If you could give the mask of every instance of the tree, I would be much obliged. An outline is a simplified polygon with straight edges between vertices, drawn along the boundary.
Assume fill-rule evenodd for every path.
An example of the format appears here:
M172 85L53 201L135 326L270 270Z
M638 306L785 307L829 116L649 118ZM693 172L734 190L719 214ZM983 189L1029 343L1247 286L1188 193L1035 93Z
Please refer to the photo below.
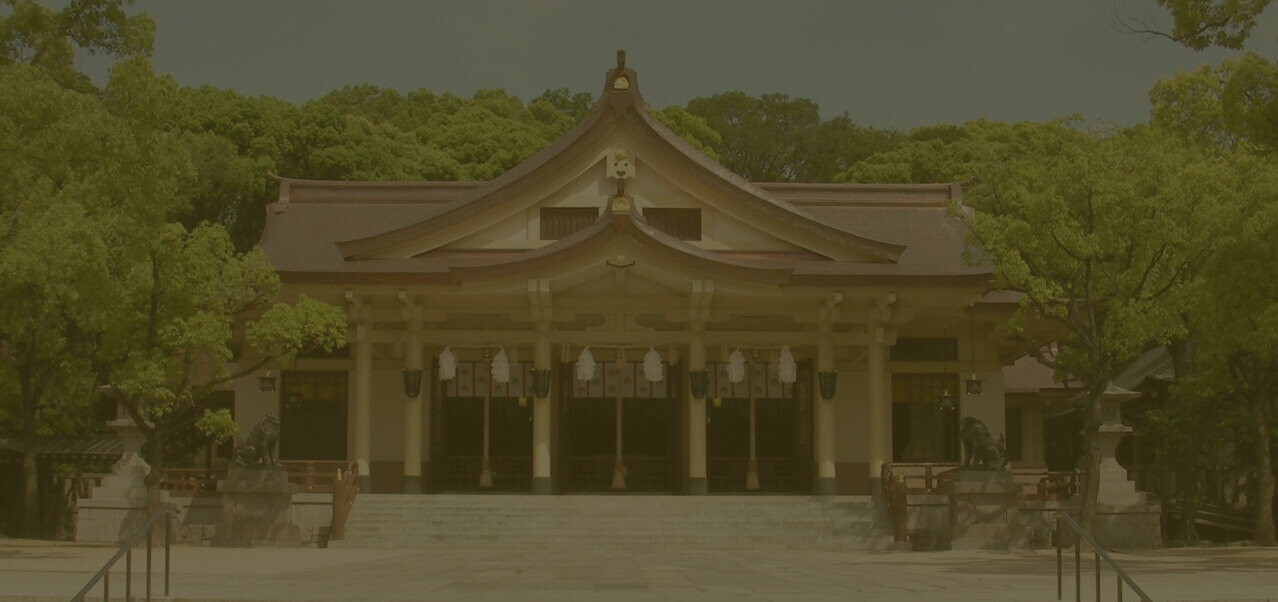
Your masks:
M993 264L997 286L1022 293L1021 303L1006 329L1064 381L1076 382L1084 415L1084 444L1081 523L1090 530L1094 524L1099 484L1101 397L1120 369L1149 345L1183 335L1182 311L1186 293L1238 205L1238 175L1222 160L1181 144L1174 138L1146 126L1104 135L1082 131L1068 123L1056 122L1022 129L1015 151L1002 161L984 163L965 197L978 211L967 221L972 241ZM1039 342L1024 339L1027 323L1045 321L1059 330L1058 353L1050 358L1039 351Z
M829 182L858 160L891 146L895 134L856 126L845 113L827 122L821 119L818 105L811 100L779 94L765 94L757 98L738 92L727 92L704 98L693 98L686 106L687 112L703 119L721 137L721 143L715 147L723 164L748 180L759 182Z
M1273 511L1275 476L1273 471L1274 403L1278 396L1278 268L1272 259L1278 256L1278 170L1273 169L1272 156L1235 152L1233 167L1240 175L1238 185L1243 198L1234 227L1224 236L1205 273L1189 315L1196 350L1194 370L1188 375L1193 381L1210 388L1212 403L1226 405L1245 418L1239 444L1250 447L1250 459L1255 462L1257 477L1254 505L1255 517L1253 542L1258 545L1275 546Z
M1226 146L1253 144L1270 153L1278 153L1278 64L1255 54L1249 53L1240 58L1225 60L1218 67L1205 66L1189 73L1180 73L1171 78L1161 79L1150 91L1152 121L1199 143Z
M1137 33L1166 38L1196 50L1202 50L1212 45L1232 49L1240 49L1254 27L1257 18L1267 7L1272 0L1158 0L1158 4L1167 9L1175 21L1170 31L1142 21L1135 21L1125 18L1120 19L1119 28L1129 33Z
M97 374L147 438L152 471L146 482L157 493L169 435L198 421L202 429L223 439L236 433L228 412L210 412L202 404L213 388L253 372L268 363L314 347L330 350L345 342L345 319L338 308L300 296L293 306L275 301L280 281L263 253L256 249L246 253L236 253L228 235L220 226L205 225L188 232L176 223L164 226L149 242L142 259L113 274L121 289L110 320L91 356ZM251 354L234 355L230 345L237 336L236 327Z
M76 51L119 57L150 55L154 37L154 22L143 12L129 18L123 8L133 0L72 0L60 11L55 11L33 0L2 0L10 12L0 20L0 66L21 63L30 64L45 72L61 86L83 92L95 92L88 77L75 69Z
M24 520L28 536L37 528L38 495L35 478L35 436L52 405L68 397L84 399L85 366L74 357L92 342L92 334L108 316L103 311L106 268L114 255L112 226L120 224L123 213L132 213L130 220L157 220L176 187L173 180L184 173L183 162L163 140L155 138L150 130L139 130L112 109L131 106L119 82L115 98L66 88L64 80L38 66L10 62L0 67L0 181L0 294L6 301L0 309L0 377L16 380L17 399L4 399L19 409L12 412L23 439L24 489ZM121 77L129 78L128 69L121 69Z

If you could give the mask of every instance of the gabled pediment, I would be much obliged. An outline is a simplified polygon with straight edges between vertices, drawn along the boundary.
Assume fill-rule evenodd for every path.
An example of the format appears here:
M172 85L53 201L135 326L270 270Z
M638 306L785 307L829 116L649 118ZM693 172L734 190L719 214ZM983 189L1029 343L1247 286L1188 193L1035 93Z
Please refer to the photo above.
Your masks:
M778 286L788 282L794 268L782 266L766 266L725 257L719 254L702 250L653 228L623 202L614 202L600 219L587 228L539 249L486 262L473 262L448 268L450 278L456 285L506 279L515 280L532 275L550 278L570 278L574 275L606 265L616 269L628 269L642 262L645 269L655 269L665 280L702 278L710 276L767 286Z
M638 92L637 75L621 65L609 73L605 92L588 118L547 148L494 180L453 201L429 217L380 234L336 243L346 261L408 258L448 251L502 250L532 253L555 242L542 239L539 229L542 208L603 207L615 196L626 195L640 213L650 208L686 208L700 211L702 236L687 243L708 252L771 252L801 254L841 261L893 264L905 248L873 240L827 225L730 172L687 144L653 117Z

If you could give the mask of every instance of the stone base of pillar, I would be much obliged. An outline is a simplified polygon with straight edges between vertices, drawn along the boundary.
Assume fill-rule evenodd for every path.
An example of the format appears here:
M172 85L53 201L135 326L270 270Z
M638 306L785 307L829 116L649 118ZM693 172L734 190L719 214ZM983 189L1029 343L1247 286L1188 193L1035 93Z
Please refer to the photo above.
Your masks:
M689 477L686 481L686 489L689 495L706 495L708 492L708 480L704 477Z
M420 476L403 476L403 493L408 494L418 494L422 493L421 478Z
M548 495L553 493L552 485L552 481L550 477L533 477L531 483L531 493L539 495Z
M832 496L837 494L837 482L835 478L829 477L822 477L817 479L816 488L816 495L825 496Z
M364 493L372 493L372 482L371 475L360 475L357 479L358 491Z

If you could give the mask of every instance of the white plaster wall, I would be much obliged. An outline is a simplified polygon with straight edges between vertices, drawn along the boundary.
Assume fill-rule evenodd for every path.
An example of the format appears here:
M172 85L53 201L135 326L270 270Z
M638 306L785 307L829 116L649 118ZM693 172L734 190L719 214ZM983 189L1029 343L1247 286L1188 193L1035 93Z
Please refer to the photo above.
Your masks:
M840 369L838 374L835 403L835 462L869 462L869 431L868 374L863 371L856 372ZM821 403L819 399L814 403Z
M258 376L266 375L264 370L261 374L253 374L237 380L233 384L235 409L234 411L235 421L241 432L241 436L249 431L264 418L268 412L274 412L276 416L280 415L279 403L280 389L282 381L278 372L272 370L272 376L276 377L276 391L264 392L258 390Z

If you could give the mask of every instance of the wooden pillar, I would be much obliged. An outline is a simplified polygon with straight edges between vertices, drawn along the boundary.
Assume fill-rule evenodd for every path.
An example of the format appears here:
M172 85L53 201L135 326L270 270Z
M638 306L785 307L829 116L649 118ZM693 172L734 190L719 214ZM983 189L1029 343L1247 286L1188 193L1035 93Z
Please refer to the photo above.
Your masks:
M552 494L551 453L551 426L550 395L545 397L534 397L533 406L533 473L531 487L533 494ZM537 336L534 346L534 370L549 370L551 366L551 351L549 337L549 321L540 321L536 324Z
M422 489L421 475L422 457L422 396L420 388L416 396L407 398L404 405L403 492L407 494L421 493ZM422 370L422 345L419 325L415 322L410 324L405 363L405 370ZM422 389L428 384L423 372Z
M704 495L709 491L706 470L706 395L699 398L692 397L689 390L688 451L688 479L686 487L687 492L692 495ZM691 327L691 337L689 345L688 372L706 370L706 355L704 335L704 322L692 322Z
M817 386L818 396L815 404L816 418L816 443L817 471L816 494L821 495L834 495L837 491L837 483L835 461L835 429L834 400L826 400L820 393L821 387ZM834 358L832 334L832 326L829 320L822 320L819 326L821 334L817 350L817 373L834 371Z
M891 462L891 447L892 421L890 390L890 376L887 370L887 359L888 347L887 334L881 326L871 323L869 329L870 339L867 346L867 353L869 428L869 462L868 473L870 494L878 495L881 490L880 476L883 464Z
M371 492L371 471L370 467L371 449L371 397L372 347L367 324L359 324L355 326L356 334L354 345L355 362L354 371L354 396L355 400L354 423L354 443L353 458L359 469L358 485L362 492Z

